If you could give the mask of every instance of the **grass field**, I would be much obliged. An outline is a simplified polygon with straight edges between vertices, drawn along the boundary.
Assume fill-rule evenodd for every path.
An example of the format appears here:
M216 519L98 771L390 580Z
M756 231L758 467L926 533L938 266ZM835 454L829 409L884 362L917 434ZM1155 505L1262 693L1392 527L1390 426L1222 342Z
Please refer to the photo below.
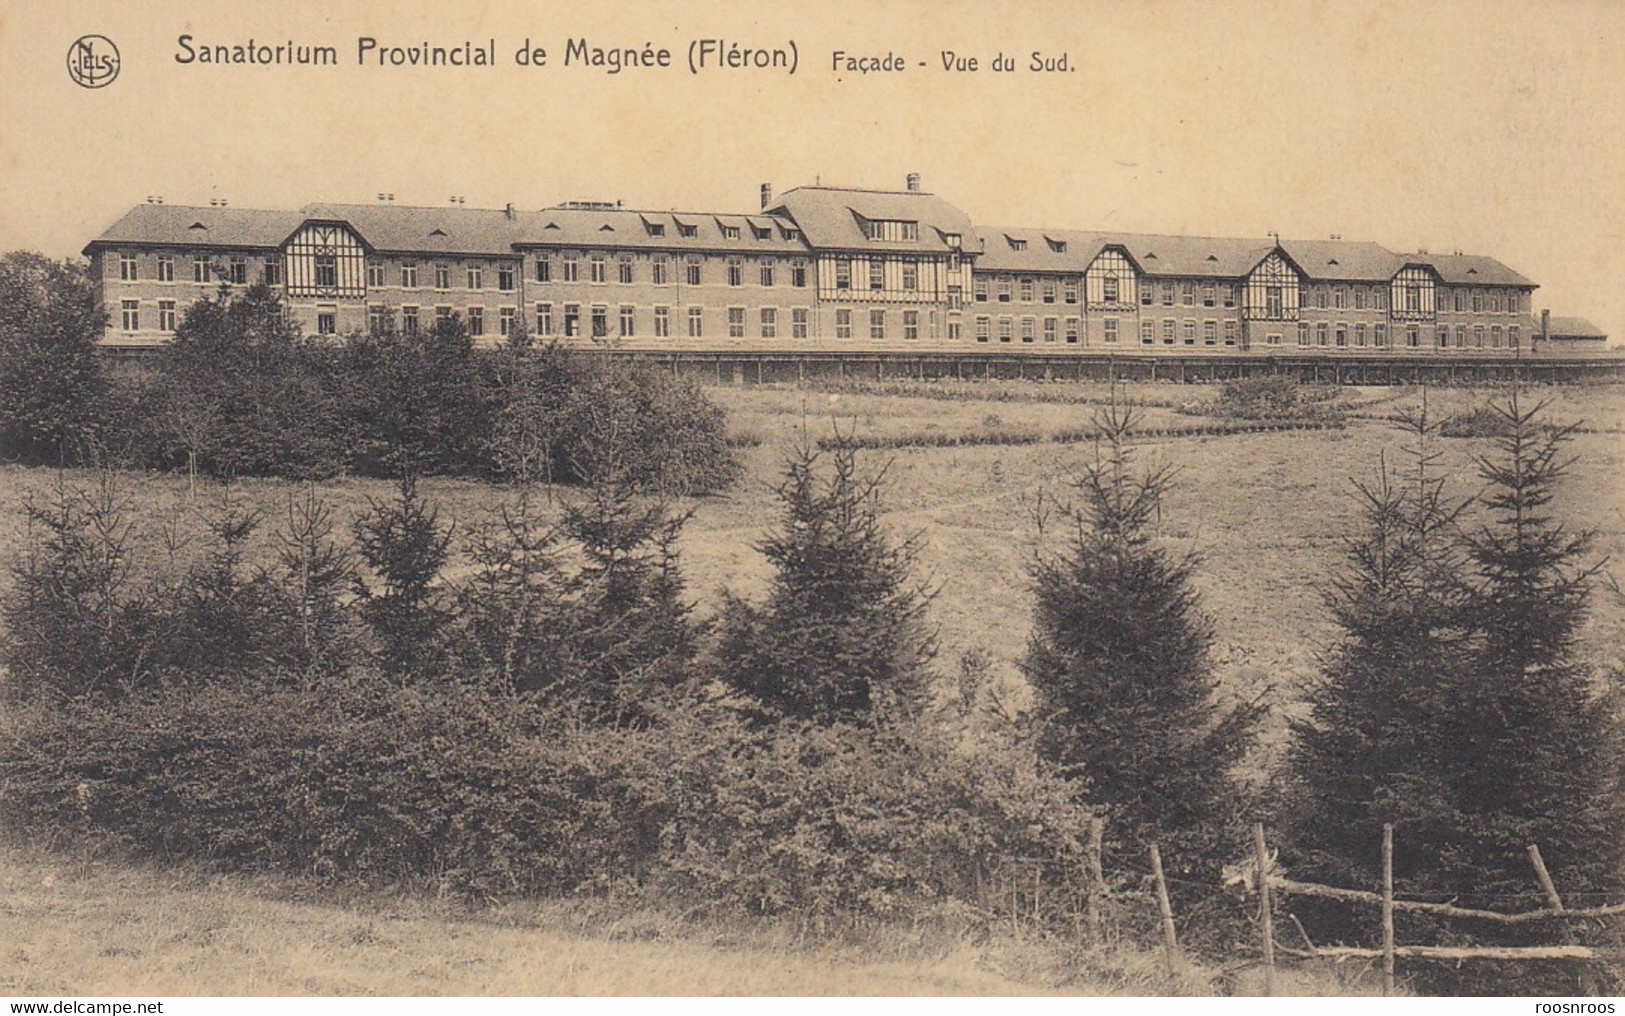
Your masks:
M150 873L72 864L13 852L0 857L0 989L8 993L762 993L897 993L1160 992L1150 959L1133 957L1096 976L1016 948L946 942L887 949L810 946L806 940L747 940L650 919L630 931L624 922L574 924L571 912L539 906L473 914L441 910L424 900L317 906L227 883L170 880ZM1146 442L1142 454L1181 471L1162 518L1160 535L1170 547L1201 555L1196 581L1217 634L1216 659L1227 688L1271 687L1277 718L1257 764L1266 765L1334 633L1319 594L1326 577L1341 565L1341 541L1360 525L1350 481L1374 476L1385 455L1392 464L1404 437L1382 417L1422 397L1411 389L1358 389L1344 395L1357 408L1345 429L1177 438ZM1013 689L1028 627L1027 563L1040 544L1033 512L1041 497L1061 497L1090 447L1042 442L864 453L870 467L888 464L887 520L897 534L921 534L923 579L938 591L931 609L947 667L961 652L983 651ZM692 594L705 614L725 588L750 596L762 591L768 570L754 546L777 519L773 491L786 450L801 436L1003 432L1047 435L1088 425L1093 406L1112 397L1104 386L1005 383L980 388L817 391L767 387L711 389L737 433L752 436L741 481L726 494L698 502L680 545ZM1550 389L1552 419L1587 423L1571 448L1578 460L1553 509L1573 527L1597 530L1596 556L1625 562L1625 386ZM202 525L183 476L141 474L119 480L137 512L141 553L167 567L181 567L199 548ZM24 504L47 497L59 477L50 471L0 467L0 558L10 561L26 542ZM1620 664L1625 643L1625 599L1599 587L1584 638L1586 655L1601 663ZM435 480L424 484L445 519L465 528L481 520L502 495L477 481ZM1173 426L1214 396L1213 388L1142 385L1123 390L1148 402L1147 426ZM245 481L232 494L266 513L261 549L299 484ZM1469 496L1479 488L1472 462L1490 443L1459 438L1442 444L1455 495ZM347 518L390 491L385 483L345 479L317 485ZM1436 413L1466 408L1490 397L1488 392L1449 389L1427 395ZM1323 976L1302 981L1297 990L1348 990Z

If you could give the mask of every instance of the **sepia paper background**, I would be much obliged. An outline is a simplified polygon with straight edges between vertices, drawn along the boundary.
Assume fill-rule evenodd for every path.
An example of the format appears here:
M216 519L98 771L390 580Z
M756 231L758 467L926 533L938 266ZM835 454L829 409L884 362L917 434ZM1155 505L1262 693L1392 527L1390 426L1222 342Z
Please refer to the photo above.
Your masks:
M381 190L403 204L441 204L459 194L472 206L533 208L568 199L624 200L629 207L754 211L761 182L782 190L808 182L900 189L909 171L982 224L1262 237L1368 239L1394 249L1488 253L1540 283L1534 307L1590 318L1618 341L1625 332L1621 223L1625 218L1625 4L1611 0L1551 2L1049 2L553 3L11 2L0 7L0 246L68 256L149 195L180 205L225 197L233 206L295 208L311 202L372 201ZM679 65L690 39L798 49L798 71L631 69L616 74L558 63L569 37L608 47L668 46ZM198 44L309 43L336 47L338 68L178 65L176 38L190 32ZM389 46L496 40L495 68L357 67L355 39L366 34ZM87 32L113 38L123 56L119 79L96 91L75 86L64 69L69 45ZM854 75L830 69L832 51L907 59L905 73ZM513 53L527 38L550 51L548 68L514 67ZM1025 71L1032 50L1069 57L1069 73ZM979 73L942 72L942 50L980 58ZM994 74L986 64L1001 51L1024 69Z

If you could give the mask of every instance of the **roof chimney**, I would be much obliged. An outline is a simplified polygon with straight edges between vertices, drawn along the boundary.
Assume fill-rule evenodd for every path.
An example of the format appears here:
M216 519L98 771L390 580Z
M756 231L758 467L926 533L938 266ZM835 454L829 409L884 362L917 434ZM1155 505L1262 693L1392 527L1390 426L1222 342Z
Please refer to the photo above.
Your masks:
M505 216L511 220L516 218L514 207L512 203L508 203L505 207Z
M908 192L917 193L920 191L920 174L916 173L909 173L906 177L906 188Z
M772 188L770 183L762 183L760 186L760 204L762 210L766 210L772 201Z

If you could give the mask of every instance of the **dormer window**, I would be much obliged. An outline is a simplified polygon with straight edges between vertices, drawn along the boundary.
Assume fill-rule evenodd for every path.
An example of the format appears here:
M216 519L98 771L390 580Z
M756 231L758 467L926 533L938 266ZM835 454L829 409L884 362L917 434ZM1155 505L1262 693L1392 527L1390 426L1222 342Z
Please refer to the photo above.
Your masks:
M868 219L860 216L859 220L866 238L872 241L889 242L914 242L918 240L918 225L916 221L902 220Z
M679 235L682 237L692 238L697 236L697 225L678 222Z
M652 237L663 237L665 234L665 224L645 221L647 234Z
M721 230L724 239L735 240L740 240L741 232L738 226L722 225Z
M1024 239L1019 239L1007 236L1006 238L1009 248L1013 251L1025 251L1027 248L1027 241Z
M944 240L947 246L956 250L961 248L962 244L962 237L960 233L955 232L944 234Z
M756 240L763 241L771 239L771 227L762 227L752 224L753 235Z
M1067 249L1067 242L1046 237L1047 244L1053 253L1065 253Z

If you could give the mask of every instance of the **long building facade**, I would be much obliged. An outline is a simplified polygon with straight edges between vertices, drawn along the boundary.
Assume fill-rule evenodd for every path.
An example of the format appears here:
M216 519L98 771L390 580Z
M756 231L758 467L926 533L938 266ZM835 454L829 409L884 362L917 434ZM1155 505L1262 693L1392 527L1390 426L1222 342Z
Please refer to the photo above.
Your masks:
M902 191L802 186L775 197L764 185L760 210L749 214L634 210L615 203L577 202L536 210L314 204L293 212L146 203L135 207L85 249L109 316L105 345L147 347L163 344L191 305L226 285L270 284L308 333L338 336L369 329L418 330L456 314L478 341L495 344L522 326L536 340L631 351L975 353L1064 355L1293 353L1492 356L1539 352L1540 324L1531 306L1536 284L1489 256L1393 252L1370 242L1216 238L981 226L952 204L922 190L912 174Z

